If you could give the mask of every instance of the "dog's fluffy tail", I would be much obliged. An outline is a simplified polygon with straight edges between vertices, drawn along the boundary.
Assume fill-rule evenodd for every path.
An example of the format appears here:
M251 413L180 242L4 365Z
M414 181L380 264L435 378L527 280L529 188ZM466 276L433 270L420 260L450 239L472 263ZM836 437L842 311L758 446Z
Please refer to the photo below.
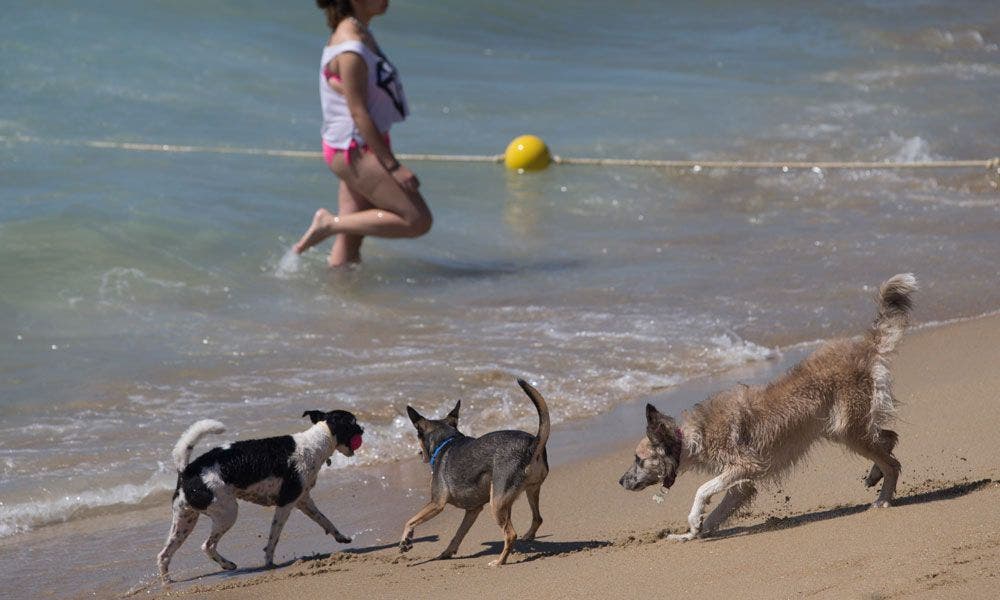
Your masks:
M917 290L917 281L914 275L910 273L896 275L885 281L880 287L877 298L878 310L871 329L872 339L876 352L881 355L885 355L893 351L909 322L909 318L912 307L911 294Z
M896 400L892 392L892 380L886 358L895 348L909 322L909 318L912 307L911 294L917 290L917 281L912 273L894 275L880 286L877 301L878 307L876 316L870 331L870 338L875 354L874 359L870 367L873 387L868 430L872 435L877 437L887 424L896 416Z
M536 435L536 444L531 461L532 463L538 459L544 451L550 432L550 420L549 413L546 402L538 391L524 380L518 378L517 382L529 397L536 408L539 416L539 424L538 431Z
M198 421L189 427L182 435L174 447L172 454L175 466L178 472L182 472L188 464L191 452L202 436L209 434L220 434L225 432L225 426L220 422L215 420L207 419Z

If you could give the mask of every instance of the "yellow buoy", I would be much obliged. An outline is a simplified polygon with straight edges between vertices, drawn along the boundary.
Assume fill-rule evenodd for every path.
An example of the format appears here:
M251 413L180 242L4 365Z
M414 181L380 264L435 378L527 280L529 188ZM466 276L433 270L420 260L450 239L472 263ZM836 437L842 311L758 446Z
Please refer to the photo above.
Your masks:
M521 135L510 142L505 152L505 166L512 170L540 170L546 168L551 161L551 157L548 148L543 140L533 135Z

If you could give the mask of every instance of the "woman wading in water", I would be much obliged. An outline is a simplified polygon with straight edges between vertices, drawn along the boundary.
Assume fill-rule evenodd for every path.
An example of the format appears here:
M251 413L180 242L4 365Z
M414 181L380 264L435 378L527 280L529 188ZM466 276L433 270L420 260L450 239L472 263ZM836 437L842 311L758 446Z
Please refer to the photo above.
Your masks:
M360 262L360 247L365 235L395 238L421 237L432 227L432 216L421 194L417 177L394 157L388 138L391 124L403 120L408 114L407 103L397 71L382 52L368 27L372 18L386 12L389 0L317 0L317 5L323 10L332 33L322 55L320 79L320 94L323 116L322 137L324 158L330 169L340 180L337 215L324 208L317 210L307 231L293 247L295 253L300 254L331 236L337 235L327 263L332 267Z

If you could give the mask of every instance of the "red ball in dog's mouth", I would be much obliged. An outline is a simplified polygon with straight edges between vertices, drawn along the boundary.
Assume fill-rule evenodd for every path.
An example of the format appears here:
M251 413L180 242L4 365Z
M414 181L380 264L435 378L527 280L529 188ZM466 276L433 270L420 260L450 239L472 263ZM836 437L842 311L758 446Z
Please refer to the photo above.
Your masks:
M363 442L362 435L358 434L352 436L349 442L349 446L352 451L356 451L359 447L360 448Z

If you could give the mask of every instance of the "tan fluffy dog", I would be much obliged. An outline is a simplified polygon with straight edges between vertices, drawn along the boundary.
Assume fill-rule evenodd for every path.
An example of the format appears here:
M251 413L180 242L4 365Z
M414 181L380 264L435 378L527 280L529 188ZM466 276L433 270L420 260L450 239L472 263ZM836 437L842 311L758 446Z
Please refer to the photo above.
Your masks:
M647 404L647 433L637 447L634 465L619 479L625 489L636 491L657 483L668 489L680 472L691 469L709 472L715 476L698 488L688 519L689 532L669 537L676 540L689 540L714 529L751 500L756 491L754 482L775 478L793 466L818 439L840 443L874 463L864 483L871 488L884 476L884 483L873 507L888 507L893 497L901 465L892 454L898 435L885 427L894 416L896 407L887 360L908 324L912 293L918 287L913 274L899 274L882 283L877 297L878 311L873 324L864 337L828 342L773 383L763 386L741 386L716 394L685 413L681 424ZM725 498L707 518L702 515L712 496L726 490Z

